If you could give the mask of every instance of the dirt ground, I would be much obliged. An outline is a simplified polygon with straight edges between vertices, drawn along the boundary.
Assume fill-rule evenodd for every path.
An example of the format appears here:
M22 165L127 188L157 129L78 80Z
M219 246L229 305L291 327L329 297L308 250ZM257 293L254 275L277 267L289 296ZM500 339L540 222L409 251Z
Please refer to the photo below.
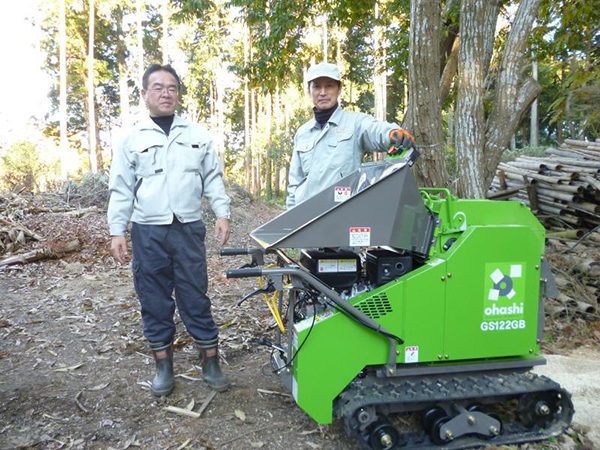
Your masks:
M257 297L237 307L242 295L255 288L252 280L226 280L223 270L241 265L245 258L223 258L218 255L217 241L210 232L207 238L210 287L214 315L220 327L224 370L232 383L231 389L214 397L198 419L166 411L166 405L198 411L212 392L201 380L196 350L179 320L175 354L176 388L169 398L158 400L152 396L146 383L153 377L153 363L143 337L139 309L133 286L130 268L117 265L109 254L107 232L103 213L94 213L77 219L49 213L26 218L25 225L47 239L69 240L77 237L83 242L83 250L60 259L0 268L0 449L24 448L49 449L284 449L354 449L358 446L344 435L341 423L319 427L299 408L279 384L279 379L268 371L268 350L256 344L260 336L274 334L275 324L262 300ZM576 416L577 425L564 436L547 444L528 444L522 448L600 448L598 430L600 405L596 404ZM248 232L280 212L277 207L254 204L250 199L238 199L233 215L234 229L230 247L249 246ZM581 385L596 386L600 351L594 346L581 361L597 364L589 370L577 370ZM575 407L587 397L600 398L600 392L577 388L574 392ZM563 367L569 367L568 350L563 350ZM560 381L569 388L571 375ZM550 375L557 360L550 358Z

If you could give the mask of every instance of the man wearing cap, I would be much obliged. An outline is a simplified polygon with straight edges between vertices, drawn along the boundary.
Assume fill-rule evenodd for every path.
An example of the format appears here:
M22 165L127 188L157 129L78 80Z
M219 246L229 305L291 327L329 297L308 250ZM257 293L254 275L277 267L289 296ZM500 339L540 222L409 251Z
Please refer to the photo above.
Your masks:
M378 121L373 117L363 113L345 111L338 105L338 99L341 92L341 77L336 65L329 63L321 63L311 67L308 72L309 91L314 105L314 118L301 126L294 137L294 148L290 168L286 205L288 209L306 200L355 170L360 166L364 151L387 151L391 146L404 149L414 147L414 140L410 134L395 124Z

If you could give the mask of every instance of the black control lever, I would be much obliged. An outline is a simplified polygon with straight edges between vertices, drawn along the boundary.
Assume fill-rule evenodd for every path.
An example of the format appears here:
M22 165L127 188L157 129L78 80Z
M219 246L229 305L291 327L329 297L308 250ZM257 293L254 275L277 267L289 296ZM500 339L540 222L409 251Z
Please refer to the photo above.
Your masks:
M263 345L273 349L277 350L283 354L287 353L286 352L284 348L273 343L266 338L264 337L260 337L258 341L259 345Z
M275 288L272 282L269 282L266 287L262 288L260 288L248 294L239 302L238 303L238 307L242 305L245 301L254 296L262 293L265 294L271 293L275 292Z
M225 256L250 255L252 259L251 263L246 264L240 268L244 268L260 266L264 264L264 254L269 252L261 248L222 248L219 255Z

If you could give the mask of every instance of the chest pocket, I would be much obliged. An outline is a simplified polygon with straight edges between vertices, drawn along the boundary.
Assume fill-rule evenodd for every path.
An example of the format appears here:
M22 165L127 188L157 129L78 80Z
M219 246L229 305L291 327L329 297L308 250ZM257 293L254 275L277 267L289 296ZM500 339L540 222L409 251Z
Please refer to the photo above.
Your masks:
M185 139L176 140L178 156L180 156L182 163L183 171L191 171L200 173L202 164L206 151L206 146L202 143L197 141Z
M307 174L310 170L312 163L314 151L314 142L303 142L297 144L296 149L298 153L299 158L300 158L303 171Z
M131 148L131 150L135 166L135 174L139 177L147 177L153 175L157 167L157 156L158 146L152 146L148 147L142 146Z
M328 144L331 148L332 147L346 146L352 143L353 131L348 131L337 134L335 132L330 138Z

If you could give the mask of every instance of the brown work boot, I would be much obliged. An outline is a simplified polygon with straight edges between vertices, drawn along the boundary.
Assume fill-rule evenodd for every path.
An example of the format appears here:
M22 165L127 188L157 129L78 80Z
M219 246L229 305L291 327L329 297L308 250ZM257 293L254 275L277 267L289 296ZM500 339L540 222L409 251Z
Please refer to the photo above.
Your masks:
M229 388L229 383L227 379L223 374L220 368L219 363L218 347L216 346L204 348L199 344L200 350L200 362L202 367L203 377L209 386L216 391L221 392L225 391Z
M172 346L170 344L160 343L151 343L150 346L152 350L156 365L156 374L151 384L151 390L155 396L166 396L170 394L174 387L173 354Z

